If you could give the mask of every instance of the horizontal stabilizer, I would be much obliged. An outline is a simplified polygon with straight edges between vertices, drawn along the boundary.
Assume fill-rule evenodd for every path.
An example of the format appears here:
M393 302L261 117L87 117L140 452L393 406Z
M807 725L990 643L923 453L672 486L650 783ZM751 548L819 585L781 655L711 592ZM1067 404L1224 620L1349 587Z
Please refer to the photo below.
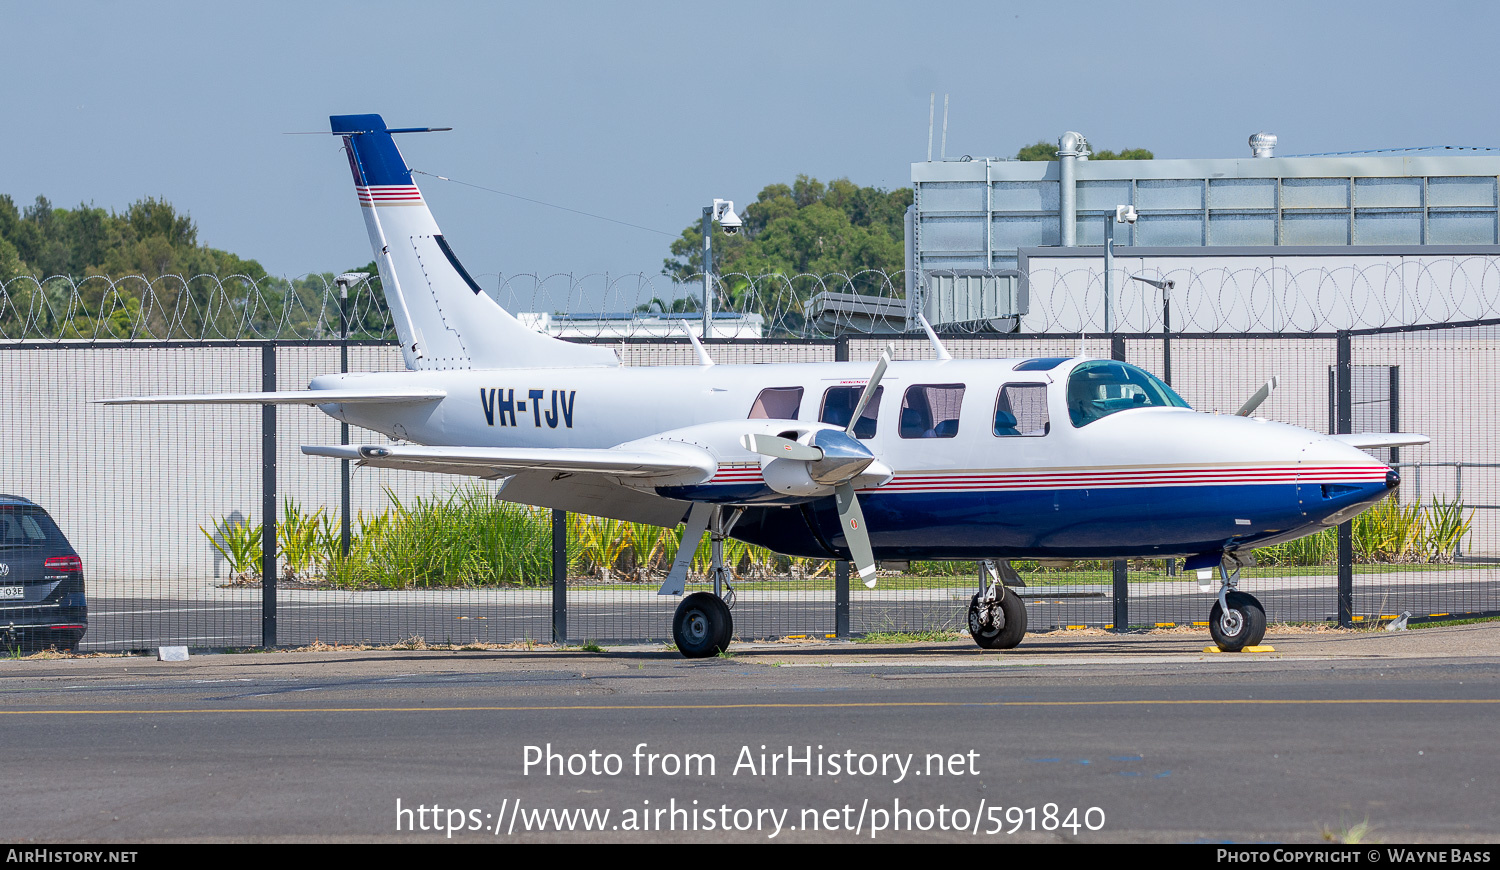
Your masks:
M168 395L127 397L103 400L98 403L109 405L144 404L296 404L312 406L326 404L408 404L438 401L446 397L446 391L435 389L419 389L396 392L376 392L356 390L313 390L270 392Z
M707 451L685 445L659 451L641 449L436 447L411 445L361 446L355 445L302 446L303 454L355 460L367 466L497 477L528 471L547 471L568 474L596 474L617 477L645 478L686 476L697 481L707 480L717 471L717 463Z
M1336 434L1329 437L1358 448L1367 449L1425 445L1430 443L1430 438L1426 435L1402 433L1355 433L1351 434Z

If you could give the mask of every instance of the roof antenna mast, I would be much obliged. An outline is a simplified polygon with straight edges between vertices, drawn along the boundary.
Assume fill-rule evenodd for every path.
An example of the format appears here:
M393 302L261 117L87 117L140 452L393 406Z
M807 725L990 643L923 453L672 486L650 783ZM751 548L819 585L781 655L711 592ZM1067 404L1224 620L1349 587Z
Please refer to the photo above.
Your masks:
M929 132L927 148L927 162L932 162L932 152L935 112L935 92L930 93L929 116Z

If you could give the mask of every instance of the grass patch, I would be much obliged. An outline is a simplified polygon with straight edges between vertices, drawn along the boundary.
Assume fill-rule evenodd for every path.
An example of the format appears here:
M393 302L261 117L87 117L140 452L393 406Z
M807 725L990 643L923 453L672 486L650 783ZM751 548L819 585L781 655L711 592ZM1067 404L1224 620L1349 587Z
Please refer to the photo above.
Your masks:
M601 653L605 652L604 648L600 646L592 640L587 640L578 649L583 652L596 653Z
M1374 829L1367 816L1363 821L1335 830L1325 826L1321 832L1321 838L1326 842L1349 845L1353 845L1380 841L1371 839Z
M1407 627L1414 630L1428 628L1490 623L1500 621L1500 616L1491 616L1427 622L1410 622Z
M962 633L952 630L924 630L922 631L886 631L870 632L854 638L854 643L867 644L880 644L930 642L943 642L957 640L963 637Z

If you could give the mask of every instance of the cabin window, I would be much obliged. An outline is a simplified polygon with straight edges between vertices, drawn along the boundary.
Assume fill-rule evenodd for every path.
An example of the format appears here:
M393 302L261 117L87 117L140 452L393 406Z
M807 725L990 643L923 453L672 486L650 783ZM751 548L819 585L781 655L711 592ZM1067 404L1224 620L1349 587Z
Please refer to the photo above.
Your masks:
M1020 436L1045 436L1050 430L1050 421L1047 404L1047 386L1043 384L1014 384L1003 386L998 395L993 427L994 434L1001 437Z
M1081 427L1109 415L1121 411L1147 407L1190 407L1171 388L1151 374L1135 366L1115 361L1098 360L1083 363L1074 368L1069 376L1067 388L1067 405L1072 426Z
M748 415L748 419L779 419L796 420L803 393L803 387L782 387L763 389L754 402Z
M958 433L960 412L965 385L961 384L940 384L936 385L915 385L907 389L903 399L899 429L899 437L908 439L923 438L954 438Z
M843 427L847 427L855 407L864 390L863 386L836 386L828 389L825 393L819 418L821 422ZM871 398L862 411L859 419L854 428L854 436L859 439L870 439L876 435L879 408L883 394L884 386L877 386Z

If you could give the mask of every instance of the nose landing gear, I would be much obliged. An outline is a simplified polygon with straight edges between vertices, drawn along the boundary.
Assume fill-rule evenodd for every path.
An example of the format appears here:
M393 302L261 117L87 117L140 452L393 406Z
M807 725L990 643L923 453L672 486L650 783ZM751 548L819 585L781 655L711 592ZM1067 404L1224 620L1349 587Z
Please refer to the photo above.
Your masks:
M1226 567L1230 560L1227 556L1225 562L1220 565L1221 584L1218 597L1210 612L1210 633L1218 647L1225 652L1236 652L1248 646L1256 646L1263 640L1266 629L1266 618L1264 608L1254 596L1237 590L1241 564L1235 559L1232 572Z
M1019 586L1019 577L1007 561L996 562L987 559L984 563L990 582L972 597L968 611L968 623L971 636L980 647L987 649L1010 649L1016 647L1024 637L1027 625L1027 619L1024 604L1019 597L1007 589L1004 580L1008 579Z

